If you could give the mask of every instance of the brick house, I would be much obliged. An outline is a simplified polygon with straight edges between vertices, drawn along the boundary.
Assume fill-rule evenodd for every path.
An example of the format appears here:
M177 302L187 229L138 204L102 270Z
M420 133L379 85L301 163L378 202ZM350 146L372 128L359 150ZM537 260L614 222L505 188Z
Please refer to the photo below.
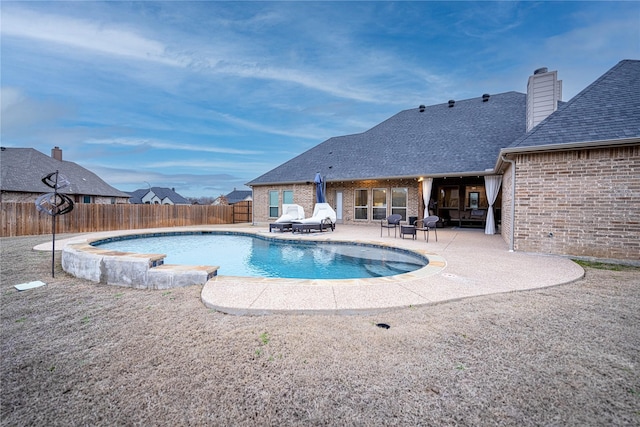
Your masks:
M339 224L371 224L397 212L407 221L431 211L440 217L442 226L481 226L488 235L498 231L513 250L557 254L640 263L640 60L623 60L569 101L561 102L562 81L557 80L557 72L539 68L529 79L526 94L511 92L483 95L476 98L405 110L363 133L331 138L248 183L254 194L254 223L268 223L280 215L282 203L298 203L311 213L315 200L314 175L319 171L326 182L327 201L337 211Z
M145 189L138 189L132 192L126 192L131 196L128 203L135 204L149 204L172 205L191 205L191 202L176 192L173 188L159 187L153 187Z
M126 193L120 191L109 185L94 173L73 162L62 160L62 150L58 147L54 147L51 151L51 157L31 148L19 148L1 147L0 152L0 161L1 177L0 186L1 202L35 202L36 198L43 194L52 192L53 190L41 182L42 177L50 173L57 171L69 181L70 185L58 192L69 195L75 203L118 204L127 204L130 196Z
M503 222L502 235L514 250L560 254L590 258L627 260L640 264L640 61L622 61L539 124L502 151L496 169L504 176L502 194Z

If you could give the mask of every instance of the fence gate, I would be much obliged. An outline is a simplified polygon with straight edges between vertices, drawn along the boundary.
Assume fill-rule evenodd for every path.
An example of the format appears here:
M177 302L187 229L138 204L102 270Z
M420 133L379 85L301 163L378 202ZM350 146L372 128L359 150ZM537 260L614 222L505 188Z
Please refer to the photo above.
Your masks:
M233 223L247 223L252 221L252 201L244 201L238 202L233 204Z

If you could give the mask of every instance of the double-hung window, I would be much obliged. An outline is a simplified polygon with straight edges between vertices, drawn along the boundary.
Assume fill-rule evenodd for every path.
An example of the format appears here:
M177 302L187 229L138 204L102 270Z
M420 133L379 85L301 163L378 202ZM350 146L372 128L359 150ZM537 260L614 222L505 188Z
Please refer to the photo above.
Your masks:
M355 192L355 202L354 200L355 218L357 220L368 220L368 190L364 189L356 189Z
M277 191L269 191L269 217L276 218L278 217L279 207L278 198L279 200L279 192Z
M283 204L293 204L293 191L291 190L284 190L283 193Z
M387 189L373 189L373 220L381 220L387 218Z
M392 188L391 207L391 214L399 214L402 216L402 220L407 220L407 210L408 188Z

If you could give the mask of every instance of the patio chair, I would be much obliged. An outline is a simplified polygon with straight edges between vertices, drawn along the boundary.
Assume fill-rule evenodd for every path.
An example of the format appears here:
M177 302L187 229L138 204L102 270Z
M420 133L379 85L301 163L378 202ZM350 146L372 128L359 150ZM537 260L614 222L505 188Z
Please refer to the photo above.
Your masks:
M305 215L302 206L295 204L283 204L282 207L283 212L282 216L278 218L275 222L278 223L284 223L291 222L294 220L304 219Z
M278 230L282 232L292 230L292 220L304 219L304 210L301 205L293 204L283 204L282 208L283 214L274 222L269 224L269 231Z
M437 222L441 219L437 216L429 216L425 218L417 221L416 220L415 226L416 224L416 231L424 231L425 239L428 243L429 237L429 230L433 229L436 238L436 242L438 241L437 234Z
M308 218L293 220L292 221L293 224L304 224L311 225L318 224L321 231L325 229L325 227L330 227L333 232L335 229L335 224L337 219L337 215L331 206L327 203L317 203L314 207L314 211L312 216Z
M400 225L401 219L402 221L402 216L398 214L394 214L381 221L381 238L382 236L382 230L387 227L388 233L388 237L390 234L390 229L394 229L394 237L396 237L397 233L397 229Z

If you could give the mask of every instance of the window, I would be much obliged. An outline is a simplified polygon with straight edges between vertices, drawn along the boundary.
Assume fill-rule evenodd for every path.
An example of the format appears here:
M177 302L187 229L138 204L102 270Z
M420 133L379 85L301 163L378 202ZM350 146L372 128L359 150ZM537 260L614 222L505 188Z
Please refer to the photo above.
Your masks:
M364 220L368 219L368 190L364 189L355 190L355 220Z
M284 190L283 193L283 204L293 204L293 191L291 190Z
M407 208L408 188L392 188L391 209L391 214L399 214L402 216L402 220L407 220Z
M381 220L387 218L387 189L373 189L373 220Z
M279 196L278 191L269 191L269 217L277 218L279 216L278 213L279 210L278 205L278 200Z
M84 197L83 195L83 203L87 204L91 203L91 196L89 196L85 195Z

